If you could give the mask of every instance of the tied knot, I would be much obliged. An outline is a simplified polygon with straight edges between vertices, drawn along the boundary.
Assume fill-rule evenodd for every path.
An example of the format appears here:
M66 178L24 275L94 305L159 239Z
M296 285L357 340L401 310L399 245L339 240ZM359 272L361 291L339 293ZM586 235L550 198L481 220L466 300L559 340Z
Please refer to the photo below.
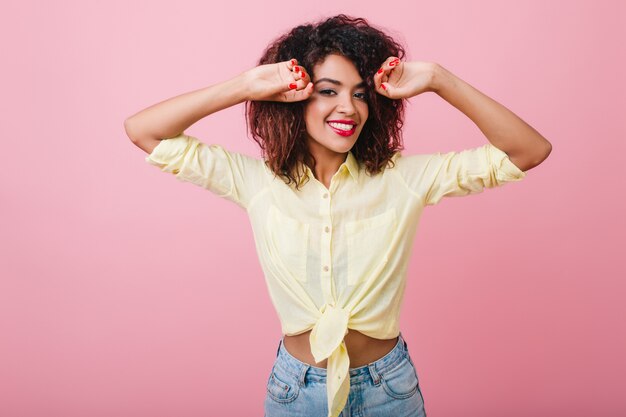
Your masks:
M343 308L328 303L323 305L320 310L321 316L314 326L310 335L310 342L311 350L316 362L320 362L330 356L339 346L348 330L349 312Z

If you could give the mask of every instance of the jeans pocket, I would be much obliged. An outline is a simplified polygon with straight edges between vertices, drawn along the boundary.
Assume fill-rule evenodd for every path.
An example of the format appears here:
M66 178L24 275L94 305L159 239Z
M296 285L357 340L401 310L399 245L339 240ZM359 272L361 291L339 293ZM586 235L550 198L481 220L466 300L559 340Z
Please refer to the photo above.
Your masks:
M382 384L386 393L393 398L398 399L404 399L413 396L418 390L418 379L416 371L409 358L406 356L400 361L399 365L381 374Z
M297 398L299 391L299 385L296 378L288 373L283 371L281 368L274 366L267 383L267 393L270 398L279 403L288 403L293 401Z

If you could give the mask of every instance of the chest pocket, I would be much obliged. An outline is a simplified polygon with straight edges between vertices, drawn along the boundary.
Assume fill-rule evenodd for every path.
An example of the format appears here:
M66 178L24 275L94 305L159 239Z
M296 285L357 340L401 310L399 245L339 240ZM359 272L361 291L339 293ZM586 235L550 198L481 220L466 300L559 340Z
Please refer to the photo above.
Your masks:
M269 208L267 220L267 227L268 245L269 253L273 263L280 269L287 272L297 280L305 283L307 279L307 257L309 241L309 233L310 225L282 213L279 209L273 205Z
M347 244L348 271L347 275L348 285L355 285L362 282L379 273L381 268L387 263L393 237L397 224L395 208L392 208L375 216L346 223L345 228Z

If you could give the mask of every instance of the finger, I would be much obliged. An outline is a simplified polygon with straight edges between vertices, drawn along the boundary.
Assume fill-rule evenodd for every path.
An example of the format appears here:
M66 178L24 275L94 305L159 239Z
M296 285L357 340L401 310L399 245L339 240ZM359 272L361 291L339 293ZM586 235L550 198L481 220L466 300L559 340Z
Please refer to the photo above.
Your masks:
M287 62L287 66L290 71L292 70L294 66L298 65L298 63L297 59L293 58L288 61Z
M394 99L401 97L400 92L401 94L401 89L388 82L384 81L385 82L381 82L379 86L377 86L376 91L378 93L389 98Z
M380 84L383 82L387 81L387 76L386 71L384 67L381 67L373 77L374 83L377 89L380 88Z
M299 72L300 70L298 66L294 66L291 70L291 81L288 85L288 89L291 90L297 90L302 88L303 86L299 76Z
M400 63L400 59L397 57L391 56L386 59L381 66L378 72L379 73L385 72L392 69ZM379 71L382 69L384 71Z
M392 58L387 64L388 67L394 67L400 64L400 62L401 62L399 58Z
M381 83L377 92L388 97L389 95L389 85L384 83Z
M381 89L381 84L387 82L389 78L389 75L393 69L393 68L390 69L380 68L374 76L373 81L374 79L374 84L377 90Z
M312 82L309 82L305 87L304 89L295 92L295 99L299 101L308 99L312 94L313 92L313 88L314 86Z
M294 66L295 75L295 79L298 80L302 79L301 80L305 81L305 85L308 80L307 77L308 75L306 71L303 67L299 66L295 65L297 66Z
M293 89L282 94L283 100L280 101L288 102L292 102L304 100L308 99L312 95L313 91L313 83L309 82L304 88L299 90Z
M377 93L378 93L389 98L393 98L394 91L394 87L389 84L383 81L377 89Z
M387 58L383 64L383 67L385 67L389 68L395 66L396 63L400 61L399 57L391 56Z
M380 82L386 82L391 71L401 64L400 58L395 57L389 57L378 70L374 77L375 80L380 80Z
M400 59L392 56L387 59L379 69L376 73L373 78L375 87L377 92L391 98L389 94L390 89L394 88L387 83L391 74L401 63Z
M298 91L303 89L307 86L307 82L301 79L294 81L288 85L289 90L294 90Z
M389 76L394 69L398 68L398 67L401 63L402 62L398 58L394 58L385 63L381 68L383 70L380 74L383 79L383 81L386 81Z
M392 84L386 82L381 84L381 88L377 90L377 92L389 98L394 100L398 99L409 98L409 92L407 87L397 87Z

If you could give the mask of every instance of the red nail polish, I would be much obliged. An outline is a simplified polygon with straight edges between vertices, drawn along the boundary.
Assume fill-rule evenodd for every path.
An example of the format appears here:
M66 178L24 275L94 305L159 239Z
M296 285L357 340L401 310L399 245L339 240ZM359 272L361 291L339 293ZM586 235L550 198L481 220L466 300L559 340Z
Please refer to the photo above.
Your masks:
M296 89L297 85L295 83L291 83L290 85L289 83L289 88L292 89Z
M380 68L377 73L379 74L383 72L384 71L383 68Z
M299 67L298 66L294 66L294 71L297 72L299 71Z
M384 85L385 84L381 84L381 86L384 90L388 90L387 89Z
M292 59L291 62L292 65L295 65L296 64L296 60L294 59Z

